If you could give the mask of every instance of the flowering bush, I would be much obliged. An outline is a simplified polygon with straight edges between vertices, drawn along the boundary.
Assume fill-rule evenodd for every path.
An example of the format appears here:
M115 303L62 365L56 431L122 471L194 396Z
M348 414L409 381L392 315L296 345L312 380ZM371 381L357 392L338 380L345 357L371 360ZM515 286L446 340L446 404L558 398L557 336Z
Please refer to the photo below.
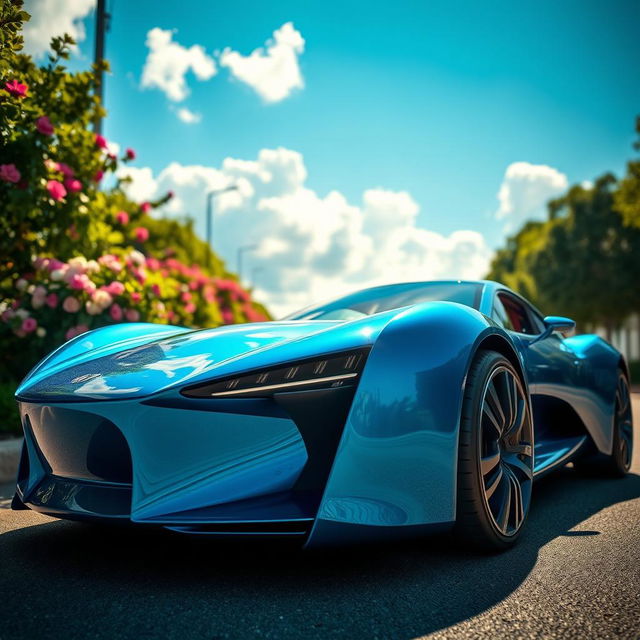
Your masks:
M84 331L110 323L144 321L200 327L267 319L269 314L250 297L207 244L195 235L191 222L155 218L153 213L171 198L171 192L156 201L136 203L127 198L116 175L119 164L136 160L136 151L128 148L122 153L103 136L91 132L91 123L104 112L95 94L97 69L71 74L62 66L74 41L67 36L54 38L48 64L38 68L29 56L21 54L21 24L30 17L21 8L22 0L0 0L0 346L4 355L0 362L0 385L22 376L38 359L65 340ZM110 176L110 190L101 185Z
M160 259L149 257L134 249L101 255L97 260L75 257L65 262L52 258L39 257L34 260L33 271L16 281L16 291L12 301L0 303L0 319L16 337L36 344L37 348L46 350L92 328L115 322L156 322L186 325L198 325L202 323L228 324L241 320L260 321L268 318L252 307L250 296L235 280L211 277L198 266L188 266L174 258Z

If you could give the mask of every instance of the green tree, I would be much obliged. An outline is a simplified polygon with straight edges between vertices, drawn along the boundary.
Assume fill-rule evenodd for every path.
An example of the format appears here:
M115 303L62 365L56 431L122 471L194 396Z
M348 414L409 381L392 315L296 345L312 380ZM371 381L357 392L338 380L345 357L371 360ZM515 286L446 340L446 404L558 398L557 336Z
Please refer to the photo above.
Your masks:
M619 187L615 195L615 207L621 214L626 224L640 228L640 159L630 161L627 165L627 172L624 178L620 182ZM633 145L636 150L640 151L640 115L636 120L636 132L639 138Z
M508 239L506 247L496 252L488 278L501 281L521 293L547 312L571 316L583 325L604 325L609 331L619 325L632 313L640 310L640 229L626 226L621 215L614 206L620 188L614 176L608 173L595 181L592 189L577 185L570 188L565 195L549 203L546 222L529 222L516 234Z

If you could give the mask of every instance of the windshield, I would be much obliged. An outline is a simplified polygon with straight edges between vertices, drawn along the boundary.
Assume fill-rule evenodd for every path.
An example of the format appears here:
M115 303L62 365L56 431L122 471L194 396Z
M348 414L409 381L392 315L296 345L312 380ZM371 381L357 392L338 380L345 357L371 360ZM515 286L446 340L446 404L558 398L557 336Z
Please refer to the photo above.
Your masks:
M321 305L311 307L290 315L285 319L300 320L352 320L377 313L429 301L446 301L459 303L477 309L479 302L482 285L478 283L459 282L433 282L405 283L376 287L360 291Z

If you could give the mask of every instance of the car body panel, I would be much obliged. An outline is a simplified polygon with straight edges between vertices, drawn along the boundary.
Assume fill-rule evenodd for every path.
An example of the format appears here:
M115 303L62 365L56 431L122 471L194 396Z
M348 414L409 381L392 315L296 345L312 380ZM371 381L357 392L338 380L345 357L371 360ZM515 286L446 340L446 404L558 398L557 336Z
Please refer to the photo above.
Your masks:
M17 390L25 432L25 443L14 504L57 516L84 519L119 519L163 525L176 531L217 535L297 535L313 546L447 529L455 522L458 433L466 376L478 348L499 344L516 365L530 394L536 430L536 475L541 475L565 463L589 439L603 454L611 451L615 387L621 355L597 336L560 337L557 333L543 339L506 330L491 317L494 296L506 287L484 281L478 310L452 302L425 302L352 320L291 320L198 330L138 323L103 328L70 341L33 369ZM271 397L227 399L186 397L183 389L227 377L352 350L369 349L356 386L280 392ZM579 417L581 432L564 433L546 418L551 415L549 402L561 402Z

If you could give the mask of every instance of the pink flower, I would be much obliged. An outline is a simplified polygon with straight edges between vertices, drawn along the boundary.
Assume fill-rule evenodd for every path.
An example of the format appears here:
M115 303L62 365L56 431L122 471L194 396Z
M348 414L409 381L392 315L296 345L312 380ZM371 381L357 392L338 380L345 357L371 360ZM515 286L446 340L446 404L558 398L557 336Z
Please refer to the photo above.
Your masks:
M150 257L146 259L146 267L151 270L154 271L159 269L160 267L160 262L156 258Z
M82 324L71 328L66 332L66 340L69 340L83 333L88 331L90 329L86 325Z
M53 135L54 131L54 128L47 116L40 116L36 121L36 127L37 131L44 135L49 136Z
M96 182L96 183L101 181L104 175L104 171L100 170L98 170L95 174L93 178L93 181Z
M58 297L56 293L51 293L47 295L46 300L46 304L52 309L56 307L58 303Z
M139 303L140 302L142 297L140 293L138 292L134 292L131 294L131 298L132 302L137 303Z
M125 211L119 211L116 215L115 217L117 222L122 225L125 225L129 223L129 216L127 212Z
M102 149L106 149L108 145L107 142L106 138L101 135L97 134L95 136L95 143L98 148Z
M184 308L185 312L191 314L195 312L196 310L196 306L194 303L190 302L186 304L185 304Z
M68 281L70 287L75 290L91 292L91 291L95 290L95 286L88 276L85 274L74 273Z
M138 322L140 318L140 315L138 311L134 309L127 309L125 312L125 316L127 320L127 321L134 322Z
M125 286L121 282L117 281L113 281L105 288L107 292L113 295L122 295L125 290Z
M18 183L21 178L21 174L14 164L4 164L0 166L0 180L13 183Z
M50 271L58 270L64 267L64 263L56 259L51 258L46 265L46 268Z
M5 83L5 90L9 93L14 97L23 98L27 95L28 85L20 83L16 79Z
M136 227L133 232L136 240L141 243L146 241L149 237L149 232L147 228L143 227Z
M234 317L232 312L231 309L227 308L222 308L221 311L222 318L224 323L227 324L232 324L234 321Z
M73 178L75 174L74 170L66 164L62 163L57 163L56 169L63 174L65 178Z
M187 302L191 301L192 297L192 294L189 292L183 292L181 295L181 299L183 302Z
M143 202L140 206L141 211L144 213L148 213L150 212L152 207L150 203L148 202Z
M136 154L134 150L130 148L127 148L126 151L126 158L129 160L133 160L136 158Z
M37 322L33 317L28 317L23 320L21 327L22 331L26 333L30 333L34 331L37 327Z
M117 322L121 321L123 316L123 312L121 307L115 302L109 309L109 313L112 319Z
M82 184L79 180L75 179L68 178L64 180L64 185L68 192L78 192L82 190Z
M64 198L68 194L63 184L58 181L54 180L48 180L46 187L48 192L50 196L53 200L58 201Z
M8 308L0 314L0 319L6 323L10 322L10 321L14 316L15 318L15 313L14 309L10 308Z
M161 291L160 288L158 284L154 284L151 286L151 290L154 295L158 297L162 296L161 295Z

